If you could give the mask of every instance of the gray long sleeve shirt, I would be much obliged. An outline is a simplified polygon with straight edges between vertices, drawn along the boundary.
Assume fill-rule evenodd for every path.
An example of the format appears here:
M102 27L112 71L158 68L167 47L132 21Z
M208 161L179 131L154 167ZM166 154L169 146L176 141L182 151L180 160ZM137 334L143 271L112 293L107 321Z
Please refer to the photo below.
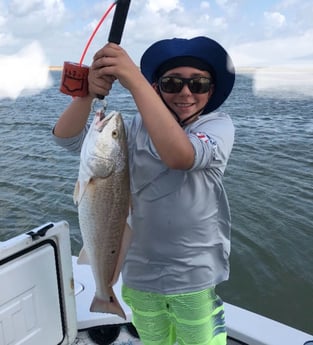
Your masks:
M222 181L224 172L234 141L234 128L229 115L216 112L204 116L184 128L195 150L195 160L192 168L186 171L169 169L161 160L143 124L139 114L126 124L129 152L129 162L131 181L132 212L128 220L133 231L133 239L125 260L122 272L124 284L135 289L166 294L175 294L196 291L215 286L229 277L230 229L230 214L228 202ZM79 136L68 139L54 138L58 144L72 150L79 150L87 128Z

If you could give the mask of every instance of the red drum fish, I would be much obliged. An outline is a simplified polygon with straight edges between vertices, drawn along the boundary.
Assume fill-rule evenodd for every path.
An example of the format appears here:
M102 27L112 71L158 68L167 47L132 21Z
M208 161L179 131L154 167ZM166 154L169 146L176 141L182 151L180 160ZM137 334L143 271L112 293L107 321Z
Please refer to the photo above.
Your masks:
M129 206L129 175L127 142L122 115L117 112L111 112L107 117L101 118L101 114L97 113L84 140L81 152L79 174L74 193L74 201L78 206L79 223L84 246L77 263L90 263L95 282L96 289L94 298L90 307L91 312L104 312L116 314L126 319L125 313L115 295L111 285L117 274L116 269L117 263L120 253L122 237L125 229Z

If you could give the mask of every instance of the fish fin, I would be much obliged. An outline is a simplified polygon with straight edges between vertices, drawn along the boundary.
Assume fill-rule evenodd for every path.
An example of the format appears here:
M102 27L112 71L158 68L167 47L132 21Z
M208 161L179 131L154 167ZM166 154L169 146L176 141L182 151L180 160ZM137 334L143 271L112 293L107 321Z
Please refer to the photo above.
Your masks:
M78 205L79 201L80 188L80 184L78 179L75 185L73 197L74 204L77 205Z
M114 271L112 279L109 285L111 287L118 281L119 275L123 264L129 247L132 239L132 235L133 233L128 223L126 222L124 230L122 237L121 242L119 253Z
M98 312L115 314L121 317L126 320L126 316L114 293L113 289L110 289L110 296L109 301L107 301L103 300L96 296L94 298L91 304L90 308L90 312Z
M86 251L84 247L83 247L80 252L79 255L78 260L77 258L77 263L81 265L90 265L89 259Z
M92 180L90 177L88 180L77 180L76 184L75 185L73 196L73 200L75 205L79 205L80 202L84 194L89 183L93 181Z

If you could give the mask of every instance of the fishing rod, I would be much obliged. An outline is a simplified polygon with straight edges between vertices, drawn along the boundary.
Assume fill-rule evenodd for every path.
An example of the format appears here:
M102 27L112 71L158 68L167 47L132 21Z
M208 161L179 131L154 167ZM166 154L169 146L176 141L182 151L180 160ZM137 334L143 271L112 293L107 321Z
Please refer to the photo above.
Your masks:
M73 97L85 97L88 93L88 79L89 67L83 64L83 60L88 49L97 31L112 9L116 4L116 7L113 18L108 39L108 42L120 44L126 21L131 0L116 0L108 9L104 14L89 39L81 57L79 64L66 61L64 63L62 76L60 90L62 93L70 95ZM97 98L104 99L104 95L97 95Z
M108 39L108 42L119 44L120 44L126 21L130 3L131 0L118 0L114 14ZM104 99L104 95L97 95L97 98L101 100Z
M109 35L108 42L117 43L115 44L120 44L127 17L128 12L130 4L130 0L118 0L117 3L113 18Z

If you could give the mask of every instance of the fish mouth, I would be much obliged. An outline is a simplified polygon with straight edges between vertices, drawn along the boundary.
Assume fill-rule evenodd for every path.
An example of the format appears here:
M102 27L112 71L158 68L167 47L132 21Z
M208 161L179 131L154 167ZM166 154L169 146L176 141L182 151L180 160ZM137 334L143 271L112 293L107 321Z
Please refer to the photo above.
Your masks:
M96 116L95 127L97 131L101 132L106 125L107 125L110 120L114 115L114 112L109 114L108 116L104 116L106 115L102 112L98 112L100 113L96 113Z

